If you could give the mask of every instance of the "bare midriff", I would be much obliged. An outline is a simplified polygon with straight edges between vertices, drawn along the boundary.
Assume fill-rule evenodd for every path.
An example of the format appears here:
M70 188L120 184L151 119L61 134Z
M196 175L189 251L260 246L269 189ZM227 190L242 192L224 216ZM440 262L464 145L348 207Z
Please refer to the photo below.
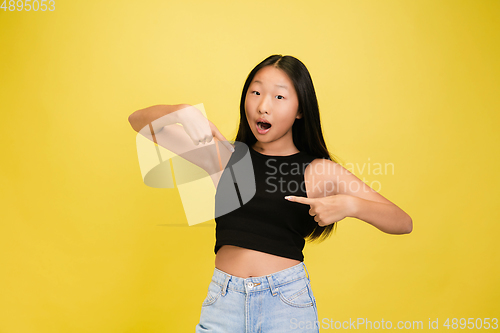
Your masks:
M293 266L299 264L301 261L294 259L287 258L274 255L254 250L231 245L223 245L217 252L215 260L215 267L224 272L231 275L243 278L263 276L277 272Z

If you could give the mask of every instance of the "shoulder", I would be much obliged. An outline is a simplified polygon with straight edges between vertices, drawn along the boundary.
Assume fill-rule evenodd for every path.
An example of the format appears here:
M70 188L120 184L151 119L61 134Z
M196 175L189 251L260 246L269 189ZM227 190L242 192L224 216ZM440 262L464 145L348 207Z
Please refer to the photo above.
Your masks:
M350 172L346 168L335 162L328 159L322 158L316 158L310 162L306 170L306 172L316 176L320 176L324 175L329 176L334 176L343 173Z
M308 197L322 197L337 194L338 183L344 180L346 175L353 174L341 165L328 159L322 158L315 158L306 168L304 178L305 180Z

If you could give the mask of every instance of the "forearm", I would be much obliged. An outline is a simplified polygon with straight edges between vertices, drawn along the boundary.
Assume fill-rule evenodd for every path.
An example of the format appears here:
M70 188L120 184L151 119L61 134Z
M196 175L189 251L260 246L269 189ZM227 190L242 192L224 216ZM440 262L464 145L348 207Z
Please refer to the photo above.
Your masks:
M129 122L134 130L138 132L145 132L142 134L152 134L149 126L153 126L153 133L158 133L164 127L178 122L176 111L180 110L188 106L187 104L179 104L175 105L157 105L135 111L128 118Z
M368 200L353 196L352 197L353 202L352 205L352 217L354 217L364 221L372 225L382 231L391 234L402 234L411 233L413 226L411 217L397 206L392 204L373 201Z

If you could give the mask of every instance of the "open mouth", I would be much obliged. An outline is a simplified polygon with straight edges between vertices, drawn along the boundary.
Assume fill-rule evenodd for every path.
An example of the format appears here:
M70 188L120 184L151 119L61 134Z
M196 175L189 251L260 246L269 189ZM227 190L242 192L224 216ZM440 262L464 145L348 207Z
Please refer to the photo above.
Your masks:
M270 128L271 126L271 124L270 123L262 122L257 122L257 125L259 129L266 130Z
M264 134L268 132L270 130L271 126L271 124L267 122L267 121L263 119L259 119L256 124L256 128L258 133L260 134ZM265 121L262 121L263 120Z

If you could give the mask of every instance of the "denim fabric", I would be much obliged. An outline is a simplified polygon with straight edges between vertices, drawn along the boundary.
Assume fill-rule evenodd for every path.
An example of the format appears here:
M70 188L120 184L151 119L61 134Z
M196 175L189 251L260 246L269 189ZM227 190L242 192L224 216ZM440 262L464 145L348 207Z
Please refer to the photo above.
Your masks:
M302 332L319 332L319 326L316 301L312 291L309 275L305 264L303 262L288 268L266 276L244 278L233 276L215 268L206 297L202 304L200 320L196 327L196 333L208 332L219 333L259 333Z

